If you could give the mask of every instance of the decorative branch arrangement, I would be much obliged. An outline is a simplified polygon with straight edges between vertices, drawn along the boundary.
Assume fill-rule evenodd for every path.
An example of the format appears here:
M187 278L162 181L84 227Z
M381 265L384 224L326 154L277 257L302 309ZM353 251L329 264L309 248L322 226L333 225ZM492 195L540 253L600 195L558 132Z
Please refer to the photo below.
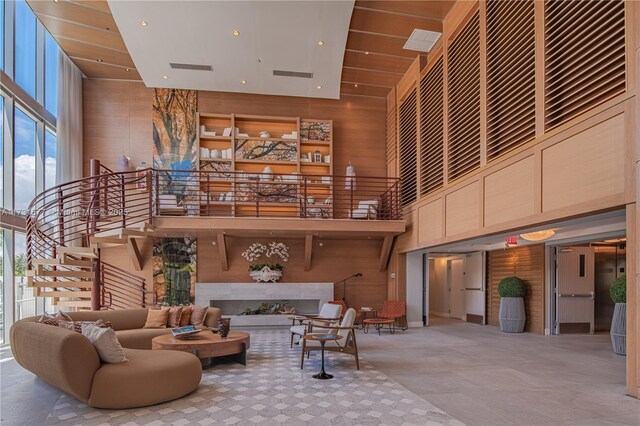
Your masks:
M244 159L249 160L264 160L287 161L297 161L297 146L296 142L275 141L264 141L252 139L237 140L236 153L236 159L240 160Z

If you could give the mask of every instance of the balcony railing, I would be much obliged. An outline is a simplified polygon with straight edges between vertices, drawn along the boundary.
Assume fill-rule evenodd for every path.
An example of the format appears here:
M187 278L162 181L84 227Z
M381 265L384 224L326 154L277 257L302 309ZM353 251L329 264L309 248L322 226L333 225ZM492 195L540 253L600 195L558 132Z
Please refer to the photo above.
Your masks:
M391 178L356 176L299 175L293 174L171 170L150 170L154 197L154 216L177 216L284 217L323 219L346 219L397 220L401 218L401 212L397 179Z

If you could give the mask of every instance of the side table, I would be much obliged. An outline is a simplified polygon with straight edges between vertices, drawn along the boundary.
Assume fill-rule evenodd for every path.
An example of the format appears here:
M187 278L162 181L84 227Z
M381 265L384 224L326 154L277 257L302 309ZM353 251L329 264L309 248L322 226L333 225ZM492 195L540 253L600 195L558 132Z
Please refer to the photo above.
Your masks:
M316 341L320 342L321 348L321 369L320 373L311 376L316 379L329 379L333 378L333 375L327 374L325 371L325 356L324 358L325 350L325 345L327 341L334 341L338 340L342 338L342 336L333 334L307 334L302 337L306 340Z

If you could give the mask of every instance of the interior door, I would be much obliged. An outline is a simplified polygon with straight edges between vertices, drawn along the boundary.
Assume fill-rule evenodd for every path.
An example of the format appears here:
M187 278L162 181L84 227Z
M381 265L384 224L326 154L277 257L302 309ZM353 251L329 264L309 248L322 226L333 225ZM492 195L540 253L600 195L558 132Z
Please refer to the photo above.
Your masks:
M556 333L594 333L595 258L593 247L564 247L557 250L557 258L556 301Z
M485 283L484 252L476 252L465 255L464 262L463 278L464 288L466 317L466 321L479 324L485 324L485 310L486 306Z
M449 301L450 305L449 308L451 317L459 319L463 319L465 313L464 278L464 263L463 259L453 259L449 261Z

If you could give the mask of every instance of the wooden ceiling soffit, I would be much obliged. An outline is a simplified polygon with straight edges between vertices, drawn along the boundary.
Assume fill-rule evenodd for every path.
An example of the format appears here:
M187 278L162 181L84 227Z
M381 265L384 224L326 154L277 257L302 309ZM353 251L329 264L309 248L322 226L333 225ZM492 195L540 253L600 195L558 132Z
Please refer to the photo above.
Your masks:
M442 32L442 21L438 19L434 19L410 16L393 13L387 13L382 11L363 8L356 6L352 15L350 27L351 30L384 35L389 36L401 37L406 40L415 29L427 30L437 32Z

